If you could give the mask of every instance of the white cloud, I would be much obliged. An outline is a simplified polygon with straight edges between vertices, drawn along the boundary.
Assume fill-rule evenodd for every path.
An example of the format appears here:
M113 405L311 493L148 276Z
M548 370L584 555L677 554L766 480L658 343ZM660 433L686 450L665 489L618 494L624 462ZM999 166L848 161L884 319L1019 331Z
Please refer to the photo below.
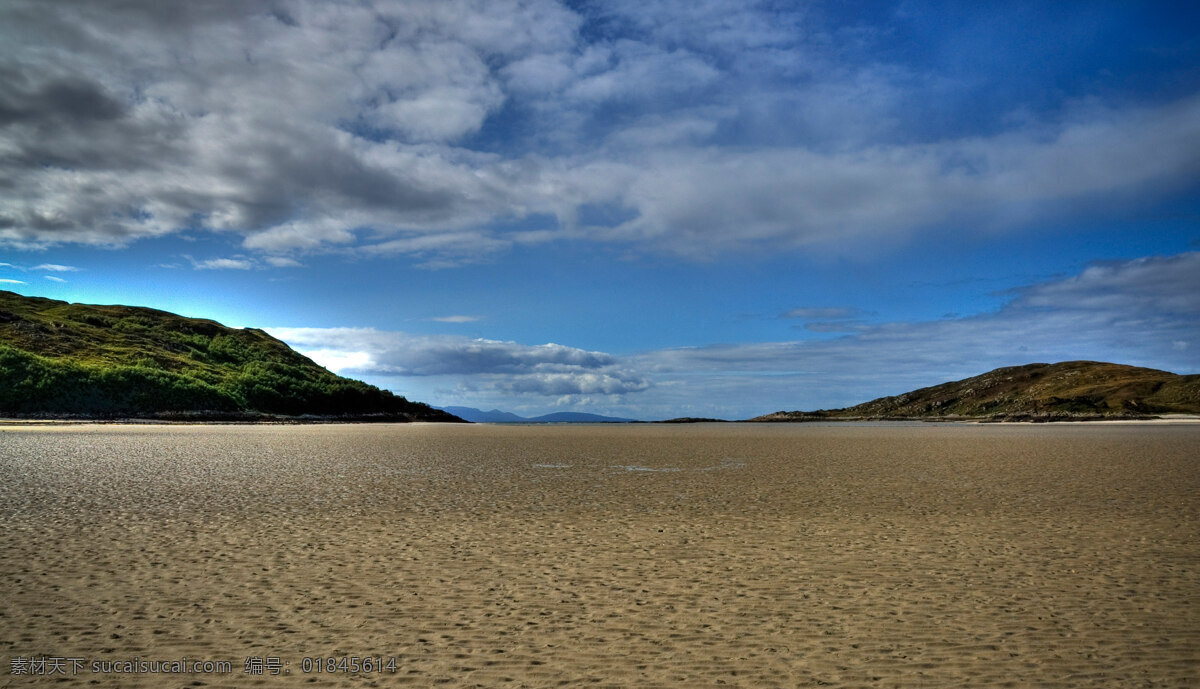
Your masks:
M359 215L352 213L344 219L326 218L291 221L265 229L249 233L243 241L243 246L248 249L264 251L285 251L291 249L313 249L326 245L349 244L357 238L352 231L353 223L359 219Z
M296 260L288 257L268 256L263 260L269 265L275 267L302 267L303 264Z
M423 41L405 45L392 40L381 50L369 55L359 73L367 83L376 84L388 93L384 101L367 110L368 116L375 125L398 132L411 142L441 142L452 141L479 129L487 115L503 103L503 95L478 50L458 41Z
M731 344L667 348L622 357L553 344L535 346L446 335L412 335L368 329L275 328L269 332L319 361L335 362L345 374L366 376L376 383L406 391L417 386L428 399L483 408L549 408L563 395L576 402L584 395L601 396L593 402L602 412L647 419L686 415L744 418L781 409L811 409L839 407L981 373L1000 366L1082 359L1105 360L1189 373L1200 372L1200 355L1187 344L1200 338L1200 252L1094 265L1074 276L1013 290L1010 301L998 311L962 318L855 326L850 334L832 339ZM820 316L823 307L809 307Z
M59 277L46 275L48 276L44 276L43 275L44 279L59 283L63 283L68 282L64 279Z
M629 26L645 35L676 44L683 44L698 48L717 48L720 52L737 54L765 47L783 47L796 42L799 27L804 21L803 8L786 8L755 0L611 0L588 9L610 21Z
M31 268L24 266L8 263L0 263L0 268L9 268L15 270L24 272L43 271L59 273L68 272L76 272L81 269L73 266L46 263L40 264ZM43 276L47 279L63 282L66 281L50 276Z
M569 100L590 103L618 100L669 98L701 88L718 78L720 73L699 56L683 50L670 51L635 41L623 40L615 43L609 51L604 69L591 73L582 73L564 93Z
M1200 179L1200 99L1194 94L1151 105L1064 104L1055 115L1015 119L999 129L937 137L917 134L921 100L937 102L938 80L904 66L852 60L863 32L831 33L808 16L816 9L711 0L702 3L628 2L571 8L549 0L216 2L165 12L160 2L68 3L62 12L46 12L37 0L13 0L0 7L1 70L0 244L25 249L68 242L112 245L189 230L236 233L250 252L342 250L413 257L431 269L484 260L520 243L556 239L620 241L637 250L674 252L704 258L736 250L839 248L848 239L876 247L895 244L948 222L979 232L1000 232L1036 217L1182 190ZM611 228L579 224L580 208L599 204L621 209L626 219ZM535 233L495 229L536 213L556 217L560 227Z
M477 316L463 315L452 315L448 316L436 317L429 319L436 322L451 323L467 323L480 321L481 317Z
M364 328L271 328L267 331L315 360L335 363L344 374L370 377L452 377L474 388L518 395L555 396L567 394L620 394L645 390L651 384L640 376L626 369L612 355L555 344L533 345L448 335L415 335Z
M348 370L359 370L371 366L371 356L368 352L347 351L336 349L309 349L302 353L318 364L336 373Z
M935 321L883 324L859 328L856 334L834 339L726 345L658 350L633 357L623 362L657 383L649 395L661 395L660 406L710 400L709 411L718 412L719 400L740 400L738 415L753 415L781 409L810 409L846 406L877 397L975 375L1000 366L1082 359L1114 361L1187 373L1200 372L1200 357L1175 343L1195 340L1200 334L1200 256L1200 252L1167 257L1153 257L1091 266L1078 275L1014 290L1012 300L997 312Z
M0 283L9 284L27 284L26 282L14 279L0 278Z
M392 256L403 254L421 258L430 258L420 267L433 268L455 267L462 264L483 260L492 255L511 246L512 241L495 238L479 232L450 232L430 235L420 235L360 245L358 253L368 256Z
M612 134L608 141L614 148L640 150L704 143L716 133L722 121L731 118L735 113L725 109L707 108L702 110L681 112L668 115L655 114L641 118L636 122Z
M194 268L198 270L248 270L254 268L254 262L248 259L236 258L220 258L197 261L189 258Z
M197 226L245 234L248 248L315 247L352 238L352 231L367 224L381 232L409 229L430 232L492 217L498 210L474 166L458 162L459 153L439 145L475 130L504 99L489 61L517 59L542 49L560 50L570 45L578 19L556 3L538 2L380 2L373 6L335 2L219 3L165 17L158 2L83 5L58 13L41 12L36 3L10 2L0 13L0 40L13 49L2 66L14 76L0 95L11 121L0 136L0 149L7 152L0 176L17 184L0 202L0 240L12 244L75 242L117 244ZM348 133L373 126L394 132L396 138L385 142Z
M1042 125L987 138L958 139L931 144L879 145L860 150L823 152L803 147L752 150L692 148L646 153L634 178L617 200L636 211L636 217L605 233L611 239L646 243L671 251L704 256L762 246L809 247L845 246L846 241L899 241L920 230L951 222L992 233L1025 222L1032 216L1056 213L1085 199L1102 206L1138 192L1153 195L1179 189L1200 177L1200 148L1183 143L1200 138L1200 98L1191 98L1164 107L1080 113L1049 132ZM1163 155L1145 156L1147 150L1163 151Z
M1162 315L1187 316L1200 313L1200 252L1191 252L1170 257L1149 257L1128 261L1101 262L1088 267L1079 275L1018 290L1014 306L1034 310L1040 309L1069 310L1080 313L1102 313L1119 311L1130 315L1141 313L1148 318Z

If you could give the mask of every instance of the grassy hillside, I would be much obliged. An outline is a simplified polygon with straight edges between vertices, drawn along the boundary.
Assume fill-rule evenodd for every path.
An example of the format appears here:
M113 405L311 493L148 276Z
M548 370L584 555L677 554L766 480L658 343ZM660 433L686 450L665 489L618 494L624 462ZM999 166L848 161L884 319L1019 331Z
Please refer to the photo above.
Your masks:
M1038 420L1139 417L1173 413L1200 414L1200 375L1183 376L1164 371L1102 362L1073 361L1054 364L1041 363L997 369L979 376L917 390L897 396L885 397L844 409L809 412L778 412L754 419L758 421L795 421L855 418L976 418L1002 420L1032 419Z
M259 329L231 329L213 321L190 318L148 308L75 304L0 291L0 415L191 418L244 418L309 415L404 420L459 420L454 416L366 384L335 375Z

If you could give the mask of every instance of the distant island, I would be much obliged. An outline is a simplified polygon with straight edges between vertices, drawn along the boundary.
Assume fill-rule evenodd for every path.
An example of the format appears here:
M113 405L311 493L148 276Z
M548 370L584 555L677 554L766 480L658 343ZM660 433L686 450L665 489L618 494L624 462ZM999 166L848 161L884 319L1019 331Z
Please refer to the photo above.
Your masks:
M557 412L534 417L524 417L508 412L497 409L483 411L476 408L459 406L447 406L440 409L466 420L475 423L630 423L636 420L625 418L613 417L581 412Z
M1179 375L1164 371L1118 364L1087 361L1070 361L1052 364L1040 363L1000 368L978 376L925 388L899 395L881 398L843 409L812 411L781 411L749 419L755 422L793 422L835 420L912 419L921 420L1045 421L1150 418L1166 414L1200 414L1200 375Z
M179 420L253 420L463 421L456 416L356 380L336 375L259 329L233 329L210 320L190 318L151 308L76 304L0 291L0 416L32 418L117 418Z

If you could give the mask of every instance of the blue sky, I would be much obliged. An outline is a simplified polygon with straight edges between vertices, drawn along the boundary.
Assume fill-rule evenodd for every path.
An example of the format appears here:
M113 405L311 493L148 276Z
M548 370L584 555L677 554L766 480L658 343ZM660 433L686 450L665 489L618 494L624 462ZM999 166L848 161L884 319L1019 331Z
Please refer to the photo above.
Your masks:
M685 415L741 418L777 410L837 407L1014 364L1087 358L1200 373L1200 31L1200 10L1184 3L684 2L423 1L387 2L13 2L0 9L0 289L82 302L144 305L268 330L332 369L434 404L500 408L528 415L573 409L650 419Z

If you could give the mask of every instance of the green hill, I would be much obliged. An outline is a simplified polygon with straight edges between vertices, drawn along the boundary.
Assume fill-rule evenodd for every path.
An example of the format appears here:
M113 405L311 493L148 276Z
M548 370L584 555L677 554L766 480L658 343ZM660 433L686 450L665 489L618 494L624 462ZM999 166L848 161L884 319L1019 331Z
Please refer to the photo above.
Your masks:
M311 416L360 420L429 421L462 421L455 416L361 382L335 375L259 329L231 329L211 320L189 318L149 308L76 304L0 291L0 416L210 419L261 419Z
M853 419L897 419L962 418L1000 420L1031 420L1133 418L1175 413L1200 414L1200 375L1179 375L1164 371L1102 362L1072 361L1053 364L1038 363L997 369L979 376L920 389L897 396L885 397L847 408L812 412L778 412L755 418L750 421L799 421Z

